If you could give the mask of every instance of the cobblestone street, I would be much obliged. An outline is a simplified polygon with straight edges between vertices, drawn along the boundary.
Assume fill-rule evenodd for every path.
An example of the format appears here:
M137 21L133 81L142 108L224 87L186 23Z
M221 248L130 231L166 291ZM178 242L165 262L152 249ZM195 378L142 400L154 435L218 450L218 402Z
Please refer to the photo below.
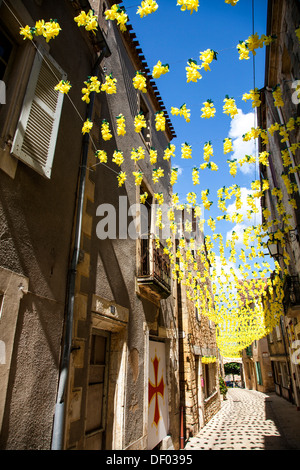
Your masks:
M282 398L274 395L269 395L255 391L235 388L237 389L228 389L227 399L222 404L222 408L200 432L197 436L190 438L185 448L187 450L300 450L300 412L295 411L295 407ZM284 427L283 422L288 422L288 427Z

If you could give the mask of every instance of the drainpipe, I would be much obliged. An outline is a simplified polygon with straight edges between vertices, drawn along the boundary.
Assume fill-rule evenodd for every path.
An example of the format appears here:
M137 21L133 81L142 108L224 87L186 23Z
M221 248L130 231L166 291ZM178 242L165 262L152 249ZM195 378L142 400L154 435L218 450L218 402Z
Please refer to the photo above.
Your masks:
M67 308L65 329L65 333L58 389L54 418L51 450L63 450L64 432L65 400L65 394L69 369L73 330L74 301L75 295L75 283L80 250L81 234L82 223L83 205L85 190L85 184L87 169L87 160L90 138L88 133L83 135L82 144L82 158L81 162L79 183L78 190L78 202L76 218L74 248L68 275L67 288ZM92 76L99 76L99 66L108 50L104 47L95 64L92 71ZM90 102L87 107L87 119L92 119L95 95L95 91L91 95Z

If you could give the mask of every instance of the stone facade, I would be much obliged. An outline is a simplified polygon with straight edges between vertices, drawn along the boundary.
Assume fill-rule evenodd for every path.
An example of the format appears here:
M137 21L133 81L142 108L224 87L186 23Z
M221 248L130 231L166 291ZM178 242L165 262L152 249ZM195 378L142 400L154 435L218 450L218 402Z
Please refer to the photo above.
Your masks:
M299 196L300 186L298 169L293 170L300 162L300 154L299 149L294 149L293 145L299 143L300 129L299 124L288 130L288 138L285 139L282 132L287 131L287 125L291 118L299 118L299 100L295 91L300 73L300 44L295 32L299 25L300 19L299 2L293 0L289 1L270 0L268 4L268 16L267 35L274 35L276 39L267 50L266 59L265 85L261 93L262 104L258 110L258 124L263 129L268 129L275 124L279 124L279 129L273 133L268 132L268 140L267 144L260 141L260 152L267 150L270 154L268 166L260 165L261 178L269 181L270 190L266 191L262 200L262 209L268 208L271 214L268 218L263 217L263 223L279 220L279 226L271 223L268 232L271 239L279 228L284 235L283 242L279 242L278 248L279 252L274 256L282 268L284 288L284 309L280 327L287 342L285 351L273 351L275 343L269 342L272 365L276 370L284 367L286 376L285 385L281 390L286 389L284 395L299 406L300 392L300 367L292 358L296 346L295 342L299 328L300 303L299 276L300 269L299 216L300 200ZM284 105L279 107L275 106L272 91L279 84L282 94ZM284 211L278 212L279 197L274 194L274 188L282 192L282 204ZM289 355L289 359L286 363L285 356ZM287 187L292 184L292 191ZM288 330L294 332L289 335ZM287 184L283 183L286 177ZM289 258L289 263L284 262ZM279 391L278 385L275 390Z
M267 338L265 337L255 342L245 350L243 350L243 367L245 388L252 390L256 390L265 393L271 392L275 390L269 351Z
M208 317L205 313L198 310L188 294L189 288L183 280L178 287L178 308L179 338L180 383L181 405L181 411L183 415L183 436L181 432L182 441L194 435L217 413L221 405L219 385L219 375L221 375L218 350L216 343L216 336L215 325ZM212 363L206 362L206 358L214 358ZM198 266L200 270L202 269L200 260L198 259ZM208 288L211 289L210 282L211 281L207 280ZM201 242L201 236L199 246L203 246Z
M103 13L111 4L103 1L37 2L19 1L1 3L1 27L13 45L4 78L7 83L7 106L0 109L1 133L0 165L1 169L1 197L0 298L2 315L0 324L1 426L1 449L147 449L149 421L148 391L149 377L149 343L154 340L164 345L165 352L168 428L157 447L178 449L180 413L177 307L177 290L171 279L161 243L158 247L152 237L129 237L128 227L139 233L142 222L140 199L141 189L135 185L133 171L143 171L143 187L148 193L149 233L154 229L154 215L151 211L155 193L163 193L166 203L170 202L171 190L169 184L170 162L162 159L163 152L175 135L172 126L131 27L122 35L115 23L105 21ZM44 47L51 63L72 85L70 101L66 96L60 109L60 121L51 169L32 161L32 155L15 157L12 149L16 131L22 124L23 101L29 78L40 58L34 45ZM19 24L34 26L35 20L57 18L63 27L59 37L47 44L43 38L37 38L36 42L24 41L19 34ZM81 100L83 83L94 72L103 83L106 74L112 73L117 80L117 95L100 94L88 105ZM99 16L99 28L96 35L78 27L74 20L75 15L92 7ZM150 146L157 148L164 177L154 186L149 156ZM122 150L125 158L122 168L128 175L123 187L118 187L117 175L121 169L111 160L115 149ZM147 94L134 89L132 82L137 70L143 70L147 78ZM147 129L142 133L135 133L133 119L142 109L147 115ZM126 118L127 135L117 136L115 119L122 112ZM100 130L102 119L109 121L113 137L108 143L102 140ZM155 113L162 110L166 117L166 131L155 131ZM82 136L81 128L87 115L95 122L91 135ZM140 146L145 150L145 159L135 162L130 157L131 150ZM107 164L100 164L95 154L95 150L106 150L108 157ZM103 227L116 232L116 237L103 237ZM141 262L146 260L148 272L141 272ZM44 87L51 83L54 77L44 80ZM109 219L112 210L117 219Z

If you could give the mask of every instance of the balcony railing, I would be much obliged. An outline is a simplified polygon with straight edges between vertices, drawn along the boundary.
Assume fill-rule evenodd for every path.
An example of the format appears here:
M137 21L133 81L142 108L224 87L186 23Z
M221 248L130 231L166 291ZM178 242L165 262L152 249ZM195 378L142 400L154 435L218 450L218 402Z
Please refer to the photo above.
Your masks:
M139 286L143 286L154 293L158 294L161 298L165 298L169 296L171 292L171 284L170 261L168 255L164 253L164 246L159 241L159 247L153 238L149 237L141 240L140 266L139 266L137 279Z
M284 287L284 304L287 316L298 316L300 313L300 282L298 276L287 276L285 280Z

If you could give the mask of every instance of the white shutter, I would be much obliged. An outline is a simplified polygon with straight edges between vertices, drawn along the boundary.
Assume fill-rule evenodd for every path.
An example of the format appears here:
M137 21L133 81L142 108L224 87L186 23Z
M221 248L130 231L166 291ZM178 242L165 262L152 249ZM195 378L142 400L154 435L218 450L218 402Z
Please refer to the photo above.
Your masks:
M60 80L66 80L66 75L61 68L54 60L44 49L40 47L37 52L33 65L20 116L13 142L11 153L45 177L50 178L54 156L62 106L64 95L54 89Z

